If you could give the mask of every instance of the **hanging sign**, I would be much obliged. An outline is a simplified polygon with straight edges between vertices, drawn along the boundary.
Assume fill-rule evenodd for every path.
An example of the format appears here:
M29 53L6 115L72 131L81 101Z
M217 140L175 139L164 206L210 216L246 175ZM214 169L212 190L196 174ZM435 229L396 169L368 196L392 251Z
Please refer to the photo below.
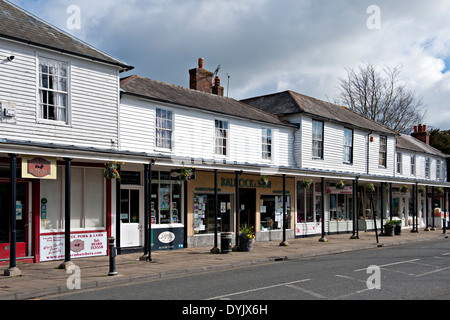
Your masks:
M43 157L35 156L22 156L22 178L37 179L46 179L55 180L57 179L57 175L56 158Z

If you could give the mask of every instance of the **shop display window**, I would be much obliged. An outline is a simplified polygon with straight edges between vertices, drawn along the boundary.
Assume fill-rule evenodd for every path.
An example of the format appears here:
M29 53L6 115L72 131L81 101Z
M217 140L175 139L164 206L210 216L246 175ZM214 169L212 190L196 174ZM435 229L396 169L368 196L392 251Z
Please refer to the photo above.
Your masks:
M151 220L152 224L162 224L183 223L182 196L182 181L171 179L170 172L160 172L154 171L152 174L152 179L151 208Z
M271 195L260 195L260 221L261 225L260 227L261 231L266 231L279 229L283 229L283 196ZM286 227L289 229L290 227L290 196L286 196L286 211L288 218L288 223Z
M215 229L215 194L194 194L194 234L203 234L214 233ZM233 199L233 195L227 194L218 194L218 209L217 226L218 232L233 232L234 223L233 222L234 216Z

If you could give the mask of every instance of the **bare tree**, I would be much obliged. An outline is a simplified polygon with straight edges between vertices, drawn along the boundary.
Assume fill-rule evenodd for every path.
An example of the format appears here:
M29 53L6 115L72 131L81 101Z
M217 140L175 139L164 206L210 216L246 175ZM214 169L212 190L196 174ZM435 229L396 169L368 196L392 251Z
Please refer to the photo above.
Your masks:
M345 105L356 112L389 128L398 132L405 133L409 133L413 127L422 121L425 115L424 107L421 100L416 98L414 92L407 89L405 84L400 81L398 77L400 72L400 67L390 68L385 66L381 72L377 71L376 67L371 64L359 66L357 70L351 69L347 69L347 78L339 77L338 94L336 103Z

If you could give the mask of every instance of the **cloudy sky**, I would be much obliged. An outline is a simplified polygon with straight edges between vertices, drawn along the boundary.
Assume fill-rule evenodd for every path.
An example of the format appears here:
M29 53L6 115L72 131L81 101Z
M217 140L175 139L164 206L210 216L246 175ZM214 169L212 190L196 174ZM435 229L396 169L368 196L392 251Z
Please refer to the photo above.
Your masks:
M450 0L369 1L361 0L161 0L9 0L23 8L92 45L135 67L133 71L124 75L137 74L156 80L188 87L188 70L197 67L198 57L205 57L205 68L212 71L221 66L219 74L226 93L235 100L287 90L291 90L320 99L333 102L337 95L338 78L346 75L346 68L355 68L364 63L371 63L379 66L402 67L400 77L426 106L427 111L424 124L444 130L450 129ZM80 12L72 11L73 5L78 7Z

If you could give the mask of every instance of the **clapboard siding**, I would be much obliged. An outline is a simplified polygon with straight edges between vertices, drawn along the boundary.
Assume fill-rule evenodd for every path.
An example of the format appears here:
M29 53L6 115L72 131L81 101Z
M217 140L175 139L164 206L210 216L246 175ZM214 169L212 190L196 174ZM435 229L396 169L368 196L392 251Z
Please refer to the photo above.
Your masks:
M400 173L397 172L397 154L395 158L396 170L396 176L399 177L413 179L415 178L423 180L443 181L447 181L447 166L446 159L435 155L428 154L417 152L413 152L408 150L402 149L396 150L402 154L402 164L401 162L402 172ZM426 161L427 156L430 158L430 176L427 178L425 173ZM411 171L411 155L415 155L415 159L416 163L415 168L416 171L414 175ZM437 163L438 159L441 163L441 174L440 179L437 179Z
M253 164L263 164L281 166L292 166L292 138L293 130L237 119L232 117L182 108L175 105L165 105L154 102L141 100L123 94L120 107L120 119L121 149L125 151L160 153L176 157L192 158L196 161L202 159L209 161L222 161ZM172 150L160 150L155 147L155 125L156 107L173 111L173 138L174 144ZM215 119L228 121L228 140L227 148L228 152L226 158L215 155ZM261 134L262 128L272 128L273 144L273 160L269 162L262 160Z
M0 61L0 102L14 102L17 106L16 124L0 123L0 134L2 138L27 141L72 145L83 147L93 147L109 149L118 147L110 142L118 139L118 125L119 81L117 68L37 49L6 41L0 39L0 56L14 55L15 59L11 61ZM39 95L38 90L38 62L39 56L69 63L70 105L68 114L69 120L67 124L53 123L49 121L39 121L37 116Z

